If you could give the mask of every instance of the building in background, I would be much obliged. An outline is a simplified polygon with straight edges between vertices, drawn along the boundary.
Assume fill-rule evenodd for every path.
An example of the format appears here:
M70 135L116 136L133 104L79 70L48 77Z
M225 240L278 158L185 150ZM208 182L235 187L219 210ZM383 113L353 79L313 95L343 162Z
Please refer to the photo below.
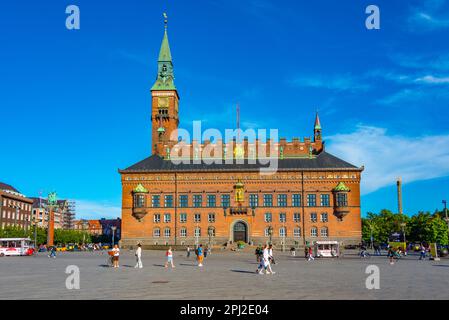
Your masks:
M113 219L108 219L102 218L99 220L85 219L73 220L73 229L79 231L83 231L87 232L93 236L103 237L103 241L110 241L112 238L113 230L112 232L113 227L115 228L114 233L114 237L116 241L120 239L121 235L121 218Z
M75 202L68 200L58 200L57 205L54 209L54 225L55 229L63 229L68 230L73 228L73 222L75 214ZM33 203L32 216L33 222L36 217L36 222L38 227L44 228L48 228L49 211L48 202L46 198L37 197L32 197Z
M2 228L12 226L16 226L26 229L30 228L32 206L33 200L20 193L17 189L10 185L0 182L0 227Z

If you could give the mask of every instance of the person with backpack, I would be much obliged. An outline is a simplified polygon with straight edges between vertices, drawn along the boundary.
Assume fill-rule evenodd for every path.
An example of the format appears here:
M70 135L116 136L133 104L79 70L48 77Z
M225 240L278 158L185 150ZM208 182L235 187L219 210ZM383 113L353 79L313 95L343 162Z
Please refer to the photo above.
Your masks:
M171 267L174 268L175 268L173 261L173 256L172 247L168 247L170 248L166 251L166 254L167 260L165 264L165 268L169 267L168 266L168 264L171 264Z
M198 266L201 267L203 266L204 253L203 248L201 243L197 249L197 252Z

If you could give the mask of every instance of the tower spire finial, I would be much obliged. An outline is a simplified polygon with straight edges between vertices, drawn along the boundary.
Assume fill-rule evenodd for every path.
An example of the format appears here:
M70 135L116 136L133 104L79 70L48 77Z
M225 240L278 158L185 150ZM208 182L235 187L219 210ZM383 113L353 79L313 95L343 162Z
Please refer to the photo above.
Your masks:
M163 13L164 20L164 24L165 30L167 30L168 22L168 17L166 12Z

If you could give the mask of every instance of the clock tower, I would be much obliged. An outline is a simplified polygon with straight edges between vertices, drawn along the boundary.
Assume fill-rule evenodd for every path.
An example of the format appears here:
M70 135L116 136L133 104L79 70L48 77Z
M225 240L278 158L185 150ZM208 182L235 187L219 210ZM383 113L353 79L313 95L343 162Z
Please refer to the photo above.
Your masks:
M173 64L169 44L167 32L167 17L164 12L165 24L165 29L158 60L158 70L156 80L151 89L152 99L152 110L151 114L152 128L152 154L157 154L161 156L166 156L166 152L170 145L170 135L178 128L179 120L178 103L179 105L179 96L176 88L174 84L174 79Z

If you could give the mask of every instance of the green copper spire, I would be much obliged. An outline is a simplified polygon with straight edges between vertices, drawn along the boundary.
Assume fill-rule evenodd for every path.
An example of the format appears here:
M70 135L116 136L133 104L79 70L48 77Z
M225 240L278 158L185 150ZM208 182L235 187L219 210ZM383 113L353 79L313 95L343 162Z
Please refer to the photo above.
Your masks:
M158 63L158 72L157 76L156 81L151 90L176 90L174 83L174 78L173 65L169 43L168 39L167 28L167 15L164 13L165 30L159 54Z

